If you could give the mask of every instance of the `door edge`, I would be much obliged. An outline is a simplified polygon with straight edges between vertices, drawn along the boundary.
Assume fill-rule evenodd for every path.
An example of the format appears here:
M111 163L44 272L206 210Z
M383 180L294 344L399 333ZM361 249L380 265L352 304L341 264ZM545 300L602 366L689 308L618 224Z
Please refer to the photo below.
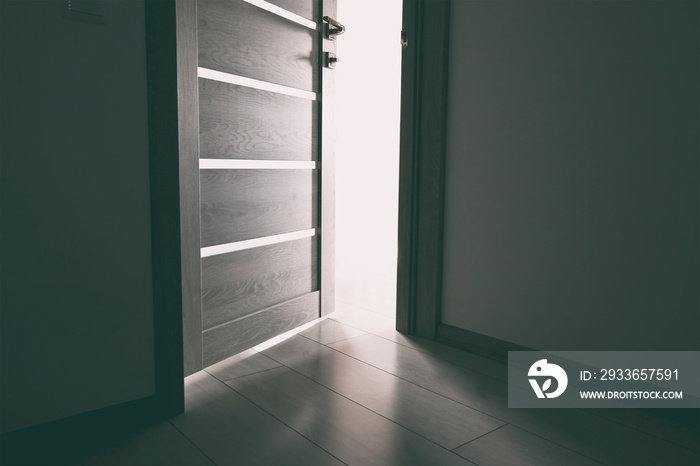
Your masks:
M403 13L403 33L406 42L402 59L398 245L396 330L435 340L439 324L442 288L442 263L447 107L447 77L450 0L404 0Z

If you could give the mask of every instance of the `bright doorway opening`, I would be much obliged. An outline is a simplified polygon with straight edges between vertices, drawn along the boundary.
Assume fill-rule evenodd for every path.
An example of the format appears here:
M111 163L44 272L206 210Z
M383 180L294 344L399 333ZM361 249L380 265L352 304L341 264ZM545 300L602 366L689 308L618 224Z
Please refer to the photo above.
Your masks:
M338 20L348 28L337 40L339 62L336 68L336 119L338 131L336 149L336 312L351 320L373 321L395 327L396 303L400 106L402 0L338 0Z

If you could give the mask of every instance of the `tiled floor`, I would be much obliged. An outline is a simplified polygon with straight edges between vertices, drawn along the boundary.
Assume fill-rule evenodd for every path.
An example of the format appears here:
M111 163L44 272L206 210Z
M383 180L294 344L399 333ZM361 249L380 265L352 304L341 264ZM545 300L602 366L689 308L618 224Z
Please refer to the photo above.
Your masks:
M700 435L697 431L646 412L606 410L519 410L506 408L506 368L499 363L429 341L406 337L393 331L390 319L370 313L361 318L356 308L350 313L340 312L293 337L263 351L250 350L189 377L186 381L186 413L138 434L121 444L83 459L87 465L385 465L454 465L465 464L494 465L700 465Z

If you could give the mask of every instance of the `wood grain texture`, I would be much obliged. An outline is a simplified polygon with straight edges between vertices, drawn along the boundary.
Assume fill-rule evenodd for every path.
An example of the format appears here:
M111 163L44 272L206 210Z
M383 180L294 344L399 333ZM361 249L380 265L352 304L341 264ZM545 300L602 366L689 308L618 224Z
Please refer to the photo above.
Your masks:
M271 307L263 311L204 332L203 336L204 346L204 362L206 366L220 361L315 319L319 317L319 292L315 291Z
M319 4L318 0L268 0L269 2L308 19L314 21L318 21L319 16L318 12L319 8L318 9Z
M199 66L215 70L310 91L317 91L317 74L314 69L319 61L317 39L319 33L246 3L240 1L208 0L198 0L198 10Z
M316 236L287 242L208 257L202 259L203 317L203 328L208 329L299 296L318 290L317 253L318 246Z
M318 103L310 100L199 78L200 133L200 158L246 159L251 160L316 160L318 148Z
M335 70L323 67L322 78L322 95L321 110L322 114L321 169L321 301L321 313L325 316L335 311L335 229L336 167L335 144L336 138L335 115ZM337 0L322 0L323 16L337 17ZM336 41L325 40L321 38L321 50L336 53Z
M196 7L193 1L179 0L176 5L178 67L177 65L179 162L180 166L180 208L183 300L183 336L184 376L190 375L202 369L201 303L200 228L199 175L197 75Z
M295 169L281 170L228 170L210 169L201 171L201 243L203 247L303 230L317 227L317 177L316 170L299 170Z

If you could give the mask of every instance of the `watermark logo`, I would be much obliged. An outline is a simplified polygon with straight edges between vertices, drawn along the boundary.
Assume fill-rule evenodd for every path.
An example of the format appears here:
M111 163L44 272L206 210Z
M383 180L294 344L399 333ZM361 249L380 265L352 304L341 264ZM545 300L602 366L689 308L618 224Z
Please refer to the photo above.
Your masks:
M548 363L546 359L542 359L535 362L530 368L528 372L528 377L537 377L528 379L538 398L555 398L561 395L566 389L568 382L568 378L566 373L559 365ZM556 379L556 387L553 391L549 392L552 387L552 379ZM542 385L538 382L538 378L542 380Z
M700 351L508 351L508 408L538 408L542 409L571 408L700 408Z

